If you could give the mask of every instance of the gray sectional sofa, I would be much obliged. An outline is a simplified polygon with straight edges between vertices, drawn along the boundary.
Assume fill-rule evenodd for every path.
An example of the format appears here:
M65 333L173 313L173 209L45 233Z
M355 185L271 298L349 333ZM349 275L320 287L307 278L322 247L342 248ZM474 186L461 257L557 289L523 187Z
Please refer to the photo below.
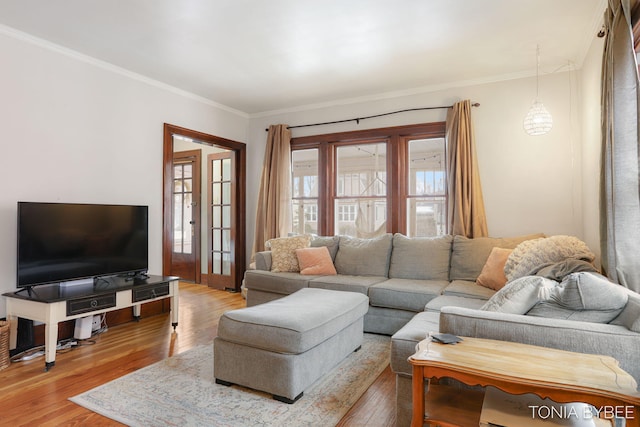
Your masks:
M392 335L391 350L391 367L396 376L397 425L410 425L411 409L411 368L406 359L414 353L416 344L433 332L444 332L462 336L469 336L519 342L581 352L610 355L619 360L621 367L640 381L640 295L611 283L617 293L623 289L625 305L614 312L608 312L614 319L607 323L571 320L557 316L548 319L544 314L527 315L525 311L517 314L497 311L487 311L486 302L498 298L495 290L480 285L476 282L493 248L513 249L545 236L540 234L508 238L481 238L471 239L461 236L444 236L433 238L411 238L398 234L388 234L372 239L363 239L341 236L313 238L310 246L327 246L335 267L337 275L304 275L297 272L271 272L271 252L257 253L255 268L245 272L245 286L248 306L264 303L305 288L318 288L365 293L369 298L369 309L364 319L364 332ZM549 266L555 274L567 269L565 263L561 267ZM577 302L585 303L580 295Z
M271 251L256 253L256 269L246 271L244 285L247 292L247 307L276 299L306 287L359 292L369 295L370 307L364 321L364 332L392 335L419 313L425 310L425 306L437 297L446 297L446 301L455 301L457 305L470 308L479 308L495 291L475 284L475 280L494 244L512 248L530 236L513 239L468 239L457 236L445 236L434 238L409 238L399 234L387 234L373 239L363 239L341 236L315 238L311 242L311 246L327 246L335 265L338 275L303 275L297 272L271 272Z

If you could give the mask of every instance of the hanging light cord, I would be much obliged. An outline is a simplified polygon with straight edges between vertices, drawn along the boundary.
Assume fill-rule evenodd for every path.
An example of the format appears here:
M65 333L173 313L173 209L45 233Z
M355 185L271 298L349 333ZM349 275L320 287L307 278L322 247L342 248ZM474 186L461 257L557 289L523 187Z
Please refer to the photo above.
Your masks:
M538 100L539 96L539 70L540 56L540 52L539 45L537 45L536 48L536 100Z

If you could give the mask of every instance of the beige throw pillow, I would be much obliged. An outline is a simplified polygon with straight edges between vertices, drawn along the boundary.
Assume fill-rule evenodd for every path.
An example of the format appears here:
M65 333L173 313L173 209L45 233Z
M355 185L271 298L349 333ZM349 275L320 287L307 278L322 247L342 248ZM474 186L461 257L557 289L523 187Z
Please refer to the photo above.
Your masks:
M271 272L299 272L300 270L296 253L297 248L298 249L306 248L310 246L311 236L307 235L301 235L297 236L277 238L269 240L266 245L266 246L271 248L272 263L271 268Z
M483 286L498 291L507 283L507 278L504 272L504 267L510 254L514 250L494 247L491 251L489 256L479 276L476 281L476 283Z

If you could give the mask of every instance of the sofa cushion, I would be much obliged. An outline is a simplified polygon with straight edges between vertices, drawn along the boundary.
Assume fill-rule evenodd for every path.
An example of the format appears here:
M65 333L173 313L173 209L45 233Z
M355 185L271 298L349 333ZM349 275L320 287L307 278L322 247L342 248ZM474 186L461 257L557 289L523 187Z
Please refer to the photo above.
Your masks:
M391 341L391 367L394 373L403 373L410 376L412 375L412 368L407 359L416 352L416 344L428 337L430 333L438 333L439 329L439 320L440 314L436 312L422 312L417 314L404 326L393 335Z
M510 282L492 296L481 308L481 310L507 313L514 314L525 314L535 305L539 302L539 291L541 287L553 287L558 283L540 276L526 276Z
M333 275L337 274L331 258L330 252L327 247L323 246L319 247L313 247L297 249L296 252L300 268L300 273L303 275Z
M451 244L454 238L449 235L429 238L423 237L416 237L410 238L401 234L397 233L393 235L393 247L390 260L389 275L390 278L427 280L448 280L451 249Z
M463 297L480 299L485 301L490 298L495 294L494 290L478 285L475 281L456 280L451 282L444 290L442 293L444 295L459 296Z
M452 247L450 275L449 280L464 280L475 281L479 275L483 268L493 247L498 247L508 249L513 249L520 243L524 241L536 238L544 237L544 234L533 234L509 238L495 238L489 237L469 238L458 235L454 236Z
M327 247L331 256L332 261L334 261L338 250L340 237L338 236L313 236L309 246L314 247L323 247L321 246Z
M423 311L426 304L432 299L438 296L449 283L445 280L413 280L393 278L376 284L370 287L368 295L372 306L391 308L419 312Z
M316 289L303 289L293 294L268 303L245 308L228 311L220 318L219 337L231 342L285 354L299 354L310 349L332 337L349 325L363 317L368 309L368 297L354 293L340 293L324 291Z
M308 286L311 288L316 288L334 290L343 291L358 292L367 295L369 288L377 283L387 280L387 277L375 276L361 276L340 274L333 276L323 276L310 280Z
M271 264L272 260L271 255L271 251L267 250L268 251L262 251L255 253L255 269L262 270L271 271Z
M625 288L624 289L628 295L628 301L620 315L610 323L623 326L632 331L640 333L640 294Z
M370 239L365 239L345 236L341 236L338 250L335 260L335 266L338 273L342 275L369 276L377 276L388 277L390 255L392 244L392 235L388 233L381 236Z
M311 235L298 235L298 236L275 238L276 239L270 239L266 244L271 250L272 257L271 270L273 272L299 272L300 270L296 253L296 249L309 247L311 239Z
M487 301L475 298L469 298L461 296L441 295L428 302L424 308L424 311L436 312L440 312L441 308L447 306L451 306L468 308L475 309L480 309Z
M476 282L480 285L497 291L503 287L508 282L504 270L504 266L510 254L513 250L504 248L494 247L491 251L489 256L478 277Z
M599 323L608 323L618 316L627 303L628 295L622 287L611 282L600 274L585 272L569 274L562 282L550 289L545 295L545 299L531 309L527 314L534 316L575 320Z

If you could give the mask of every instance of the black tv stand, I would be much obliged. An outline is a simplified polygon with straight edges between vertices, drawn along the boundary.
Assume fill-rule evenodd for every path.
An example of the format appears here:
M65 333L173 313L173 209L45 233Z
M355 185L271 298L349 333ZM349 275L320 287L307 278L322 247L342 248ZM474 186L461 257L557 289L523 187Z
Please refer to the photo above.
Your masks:
M124 275L125 280L130 281L136 281L145 280L149 278L149 275L145 272L138 272L134 274Z
M26 288L3 294L6 298L6 306L7 318L10 322L10 349L15 349L17 345L17 329L18 317L45 323L45 371L50 370L55 364L58 329L59 322L107 312L124 308L133 307L133 315L139 319L141 303L167 298L171 298L171 321L174 331L178 324L178 311L179 297L178 278L171 276L150 276L145 279L128 280L121 277L103 277L93 283L64 287L57 284L40 285L33 288Z

